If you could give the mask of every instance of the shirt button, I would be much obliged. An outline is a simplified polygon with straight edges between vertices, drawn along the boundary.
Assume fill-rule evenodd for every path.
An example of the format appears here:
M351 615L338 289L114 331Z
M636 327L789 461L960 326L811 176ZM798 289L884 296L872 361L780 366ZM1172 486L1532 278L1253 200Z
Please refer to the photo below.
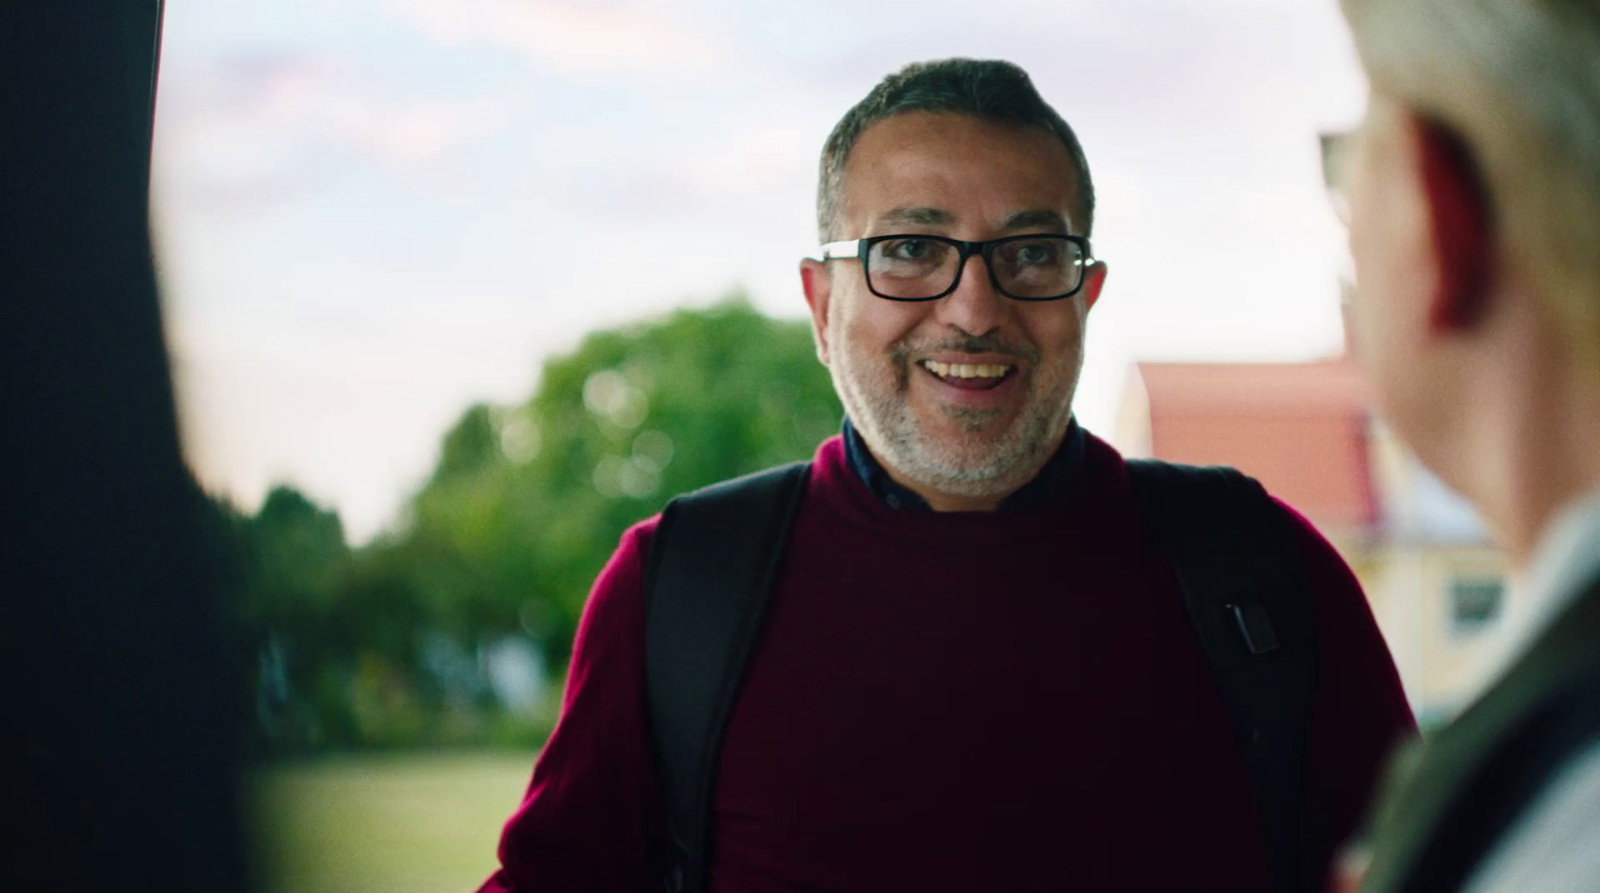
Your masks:
M898 509L902 508L902 500L896 495L890 494L886 500L887 504L892 508Z

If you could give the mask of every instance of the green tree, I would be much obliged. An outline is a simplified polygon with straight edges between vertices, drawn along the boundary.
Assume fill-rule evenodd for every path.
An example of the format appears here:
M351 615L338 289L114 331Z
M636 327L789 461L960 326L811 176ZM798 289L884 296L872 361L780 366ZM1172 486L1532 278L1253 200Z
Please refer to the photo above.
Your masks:
M513 406L472 405L443 436L435 468L411 501L400 529L356 551L348 548L338 515L289 486L274 487L254 517L214 499L210 531L227 565L238 569L240 605L257 656L256 690L268 743L280 749L376 746L478 740L535 741L548 717L518 716L496 707L480 656L514 636L537 644L555 676L562 672L588 588L628 526L656 512L673 494L807 455L839 425L840 409L805 322L769 319L736 297L706 309L677 311L663 318L590 335L572 353L548 361L532 398Z
M825 369L816 361L809 326L803 321L773 320L735 297L707 309L677 311L664 319L591 334L573 353L548 361L533 399L513 407L472 406L446 436L434 475L411 503L411 526L402 539L421 566L430 605L455 629L479 637L521 629L536 639L557 669L564 663L576 621L591 583L627 526L658 511L671 495L810 454L821 440L838 429L841 411Z

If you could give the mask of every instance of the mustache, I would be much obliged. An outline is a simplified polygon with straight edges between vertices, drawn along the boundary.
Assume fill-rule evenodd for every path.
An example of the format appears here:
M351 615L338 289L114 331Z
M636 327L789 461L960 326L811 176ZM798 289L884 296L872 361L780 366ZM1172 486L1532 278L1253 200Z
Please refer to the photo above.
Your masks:
M1012 357L1031 363L1039 362L1039 350L1030 345L1011 342L997 336L981 335L963 335L939 340L912 343L905 341L897 342L891 346L891 358L898 363L906 363L914 354L928 354L946 351L974 354L998 354Z

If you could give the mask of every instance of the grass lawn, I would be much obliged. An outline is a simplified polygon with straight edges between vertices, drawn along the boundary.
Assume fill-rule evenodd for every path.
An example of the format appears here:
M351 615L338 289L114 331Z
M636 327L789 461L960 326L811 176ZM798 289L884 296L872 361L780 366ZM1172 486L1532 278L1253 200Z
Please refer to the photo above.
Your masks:
M520 800L533 766L533 753L493 752L336 757L264 767L256 774L257 836L266 882L263 889L275 893L471 893L496 867L495 849L500 828Z

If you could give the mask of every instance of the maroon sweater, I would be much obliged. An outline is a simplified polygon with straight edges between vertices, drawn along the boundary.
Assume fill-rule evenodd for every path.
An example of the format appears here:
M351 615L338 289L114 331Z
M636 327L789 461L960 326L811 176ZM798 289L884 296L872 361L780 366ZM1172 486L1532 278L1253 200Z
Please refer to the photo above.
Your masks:
M1070 494L1042 511L1007 514L900 512L878 502L847 466L838 437L821 445L764 631L727 729L715 800L714 891L776 891L1175 890L1268 893L1268 877L1247 775L1225 706L1191 628L1171 565L1152 553L1119 454L1093 436ZM649 891L661 889L649 855L662 846L663 812L646 733L641 569L657 518L631 528L597 581L578 632L561 720L536 766L525 800L504 829L498 871L483 892ZM1322 866L1354 827L1387 747L1414 727L1395 670L1356 581L1336 553L1301 517L1292 512L1317 606L1322 655L1313 721L1308 801L1311 856Z

